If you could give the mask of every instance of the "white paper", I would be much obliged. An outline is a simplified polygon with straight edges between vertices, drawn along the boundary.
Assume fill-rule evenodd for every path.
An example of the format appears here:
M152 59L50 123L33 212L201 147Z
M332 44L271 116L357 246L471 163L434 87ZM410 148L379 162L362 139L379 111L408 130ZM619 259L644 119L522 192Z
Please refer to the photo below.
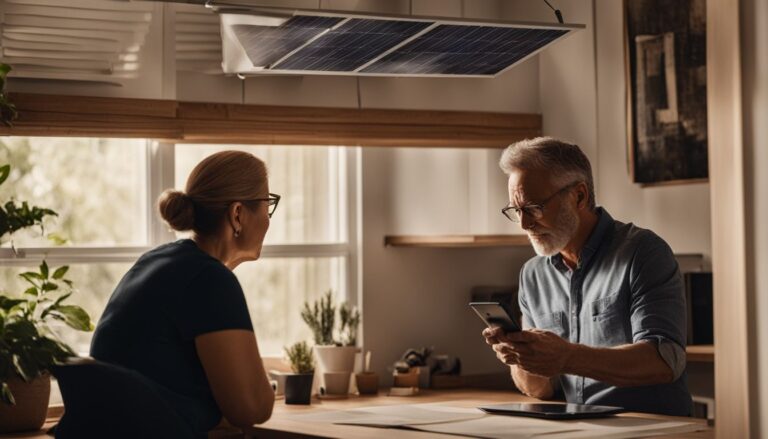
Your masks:
M664 434L677 434L705 430L706 426L695 423L651 420L627 417L621 417L584 421L560 421L498 415L489 415L483 418L446 424L415 425L410 428L424 431L481 438L498 439L526 439L544 436L548 439L589 439L593 438L616 439L646 437Z
M475 408L466 408L446 406L438 404L424 404L400 405L366 407L340 411L331 411L297 415L293 416L292 419L308 422L319 422L350 425L385 427L404 427L434 423L446 423L480 418L485 417L485 413Z
M339 411L326 411L292 416L293 420L361 426L407 428L430 432L478 438L499 439L528 439L542 437L549 439L621 439L685 433L706 430L706 425L699 423L657 420L632 417L614 417L595 419L562 421L512 416L487 414L475 408L457 407L439 403L365 407Z

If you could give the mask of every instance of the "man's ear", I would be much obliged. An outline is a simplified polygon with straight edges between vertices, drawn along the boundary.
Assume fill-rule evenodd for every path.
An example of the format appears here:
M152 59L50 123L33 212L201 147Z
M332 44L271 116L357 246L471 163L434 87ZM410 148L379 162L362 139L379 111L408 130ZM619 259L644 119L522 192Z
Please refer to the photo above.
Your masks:
M582 184L578 186L577 199L577 207L586 207L587 203L586 202L588 198L588 194L586 184Z

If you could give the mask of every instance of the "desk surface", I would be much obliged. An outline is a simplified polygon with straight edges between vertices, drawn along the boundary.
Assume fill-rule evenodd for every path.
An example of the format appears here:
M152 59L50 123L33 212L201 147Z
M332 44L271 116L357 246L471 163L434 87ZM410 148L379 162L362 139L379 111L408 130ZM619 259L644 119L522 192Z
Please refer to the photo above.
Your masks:
M277 401L271 419L267 422L253 428L252 432L256 437L285 438L381 438L385 430L378 428L299 422L291 419L291 415L314 412L320 410L342 410L360 407L399 404L412 404L442 402L450 401L453 406L473 407L490 403L515 402L535 402L540 401L520 394L506 391L468 390L446 390L444 391L424 391L417 396L403 397L390 397L383 391L376 397L363 397L351 396L347 399L327 400L313 399L310 406L292 405L285 405L282 400ZM414 439L455 438L458 436L398 429L396 433L397 438ZM656 436L660 438L688 438L709 439L714 438L714 430L710 427L707 431L669 436ZM672 420L681 420L689 422L705 422L704 420L633 413L626 413L619 416Z
M300 422L292 419L293 414L311 413L322 410L342 410L368 406L446 402L450 401L454 406L473 407L490 403L515 402L534 402L539 401L514 392L479 390L445 390L443 391L423 391L418 396L404 397L394 397L386 396L386 391L380 392L379 396L365 397L351 396L347 399L327 400L312 399L312 405L286 405L283 400L277 400L271 419L266 423L253 427L248 436L265 437L280 439L297 438L346 438L353 437L363 439L381 438L386 430L378 428ZM0 435L0 438L52 439L44 433L46 429L54 425L62 410L53 410L42 431L4 435ZM398 429L388 431L400 439L416 439L454 438L458 436ZM713 428L709 428L705 431L671 436L655 436L659 438L672 438L709 439L715 438ZM681 420L689 422L705 422L694 418L681 418L635 413L626 413L618 416L637 417L654 419ZM210 433L209 438L215 439L243 437L230 430L220 430Z

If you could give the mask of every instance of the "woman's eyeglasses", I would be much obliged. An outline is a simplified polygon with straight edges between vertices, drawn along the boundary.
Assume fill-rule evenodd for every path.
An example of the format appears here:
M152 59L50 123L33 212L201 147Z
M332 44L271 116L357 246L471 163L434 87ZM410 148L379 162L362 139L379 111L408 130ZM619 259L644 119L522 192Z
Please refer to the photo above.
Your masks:
M270 218L271 218L282 196L273 193L269 193L267 198L260 198L249 200L247 201L267 201L268 205L268 214Z

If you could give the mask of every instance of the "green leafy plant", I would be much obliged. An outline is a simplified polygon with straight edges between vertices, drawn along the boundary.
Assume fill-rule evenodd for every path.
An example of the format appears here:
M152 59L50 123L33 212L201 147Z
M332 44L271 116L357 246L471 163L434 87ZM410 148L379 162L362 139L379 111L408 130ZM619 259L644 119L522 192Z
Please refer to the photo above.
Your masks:
M321 345L354 346L357 340L357 332L360 321L360 313L354 306L350 306L345 302L338 306L340 326L337 331L339 338L334 337L337 307L334 302L332 292L330 290L314 303L305 302L300 315L313 333L315 344Z
M7 75L13 69L8 65L0 62L0 122L9 127L13 126L13 121L17 118L18 114L15 106L9 99L5 91L5 87Z
M3 292L0 296L0 399L8 404L14 404L15 400L8 385L9 380L17 376L28 382L46 373L52 365L58 364L75 354L71 348L59 340L47 324L53 320L58 320L75 329L85 331L93 331L93 325L87 313L80 306L64 304L74 291L72 282L65 277L68 271L68 265L51 270L44 260L36 270L18 274L28 286L17 298ZM0 239L18 230L42 224L45 216L56 216L55 212L49 209L28 206L24 201L20 206L11 201L0 207ZM4 183L10 172L10 165L0 166L0 185Z
M20 203L10 200L0 207L0 244L5 236L10 235L19 230L34 226L40 226L42 234L44 231L43 221L46 216L57 216L58 214L53 210L36 206L30 206L26 201ZM6 181L10 174L10 165L6 165L0 166L0 186Z
M7 382L16 375L28 382L45 373L52 365L59 364L75 354L71 348L59 340L47 324L52 320L60 320L72 328L83 331L93 331L93 325L86 311L79 306L63 304L73 293L72 282L65 278L69 266L62 266L52 272L44 261L37 272L25 272L18 275L29 285L21 298L15 298L5 295L0 295L0 395L5 403L14 405L15 401Z
M292 371L297 374L303 374L312 373L314 370L314 362L311 349L305 340L284 348L287 357L290 363Z

